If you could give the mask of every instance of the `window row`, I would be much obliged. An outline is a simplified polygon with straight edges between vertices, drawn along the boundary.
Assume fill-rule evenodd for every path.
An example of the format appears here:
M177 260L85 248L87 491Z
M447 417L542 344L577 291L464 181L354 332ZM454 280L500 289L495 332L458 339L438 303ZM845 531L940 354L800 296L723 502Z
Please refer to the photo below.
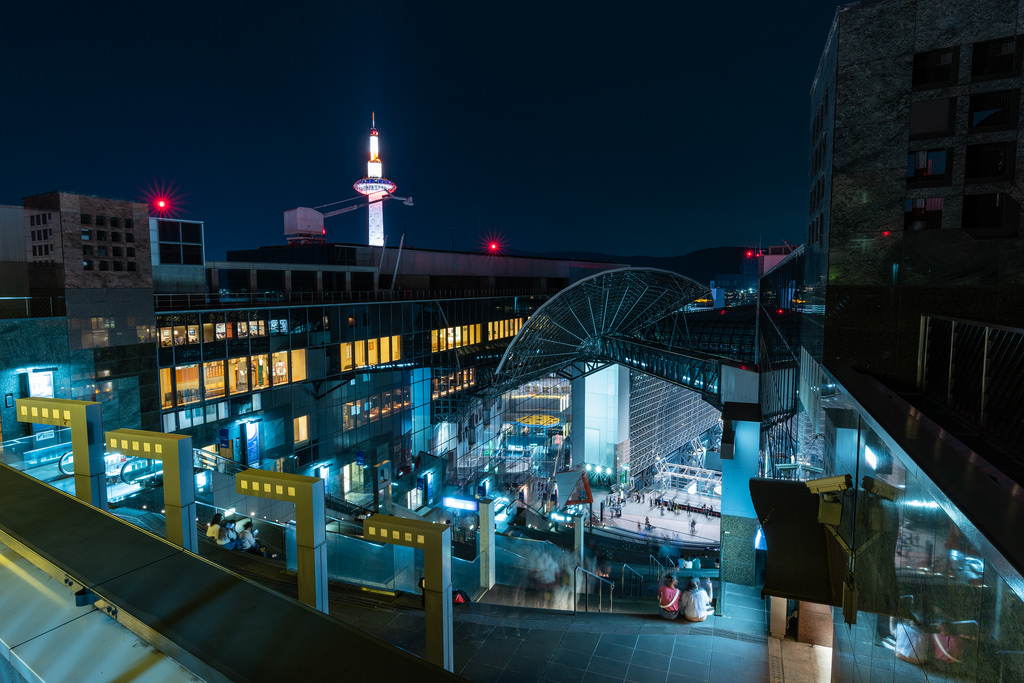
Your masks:
M101 271L115 271L119 272L124 271L132 272L137 271L136 262L132 261L125 262L119 261L108 261L104 260L100 261L83 260L83 270L88 271L98 270Z
M84 241L105 241L118 242L122 241L122 232L111 232L100 230L95 231L83 228L81 231L81 239ZM128 232L123 233L124 242L134 243L134 233Z
M826 87L823 97L815 115L812 126L812 141L816 140L824 129L827 118L829 106L829 89Z
M46 256L50 255L53 251L53 245L47 244L42 245L32 245L32 256Z
M490 322L488 324L488 340L490 341L510 337L515 335L523 324L523 318L514 318L505 320Z
M183 221L173 221L161 220L157 222L158 235L159 243L188 243L202 245L202 224L193 222Z
M342 428L346 431L360 427L407 408L411 407L411 394L409 389L396 388L391 391L387 391L344 404L342 416Z
M811 188L809 203L809 214L812 215L820 209L825 195L826 179L823 175L815 183Z
M445 376L435 377L432 380L432 398L436 399L444 397L455 392L464 390L476 385L475 369L471 368L460 371Z
M967 145L964 166L964 182L1011 180L1014 174L1016 153L1016 141L1007 141L972 145ZM951 181L951 167L947 162L953 151L948 149L928 149L908 153L907 172L906 176L908 185L918 186L935 185L949 185Z
M99 257L105 257L109 256L134 258L136 254L134 247L106 247L100 246L94 247L83 244L82 251L83 256L91 256L95 255Z
M359 368L394 362L401 359L401 339L399 335L384 337L345 343L340 345L342 371L348 371Z
M200 245L174 244L160 243L159 248L160 264L204 265L203 247Z
M970 96L968 116L968 131L977 131L1011 129L1017 127L1020 97L1020 89L1010 89L975 94ZM956 131L956 97L946 97L912 102L910 108L910 136L915 137L929 137L953 135Z
M820 213L810 221L808 232L808 242L813 244L822 242L824 233L824 213Z
M261 390L306 379L306 356L304 348L292 351L290 365L288 351L257 355L160 369L161 407L166 409L219 399L226 396Z
M30 226L32 227L40 225L45 225L49 222L52 217L52 213L43 213L41 214L34 214L29 216L30 222Z
M49 240L53 238L53 228L46 228L48 229L35 230L31 231L31 241L42 241Z
M445 328L431 331L431 352L435 353L478 343L481 341L481 324Z
M1016 35L974 43L971 52L971 77L975 80L980 80L1018 76L1021 72L1022 42ZM958 81L960 58L960 46L955 46L916 54L913 61L912 84L915 88L934 88L955 85Z
M1006 193L989 193L987 194L963 195L963 202L961 228L978 238L1016 237L1020 219L1020 204ZM944 203L943 197L931 197L905 200L905 230L928 230L941 228Z
M129 218L124 218L112 216L108 217L101 215L80 214L80 223L83 225L94 225L102 227L106 226L113 227L123 227L127 229L133 229L133 219Z
M202 341L207 342L228 339L266 336L267 332L266 320L246 321L211 323L203 323L202 328ZM187 344L200 344L200 324L159 328L159 346L164 347ZM276 326L279 330L282 323L287 331L287 320L281 321L273 320L271 324L272 331Z

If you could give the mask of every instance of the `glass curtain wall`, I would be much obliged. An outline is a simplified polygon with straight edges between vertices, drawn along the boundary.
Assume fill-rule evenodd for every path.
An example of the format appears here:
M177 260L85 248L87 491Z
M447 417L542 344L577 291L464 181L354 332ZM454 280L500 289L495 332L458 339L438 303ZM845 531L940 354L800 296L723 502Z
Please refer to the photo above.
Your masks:
M999 681L1024 680L1024 607L1020 575L1002 576L996 567L1007 567L1005 560L962 515L952 518L946 511L958 509L886 435L876 432L852 404L842 386L829 378L836 392L822 401L830 453L826 475L850 473L857 485L851 525L845 520L840 532L856 551L855 584L859 593L856 625L845 624L841 609L833 609L835 625L833 676L838 671L840 680L905 681Z

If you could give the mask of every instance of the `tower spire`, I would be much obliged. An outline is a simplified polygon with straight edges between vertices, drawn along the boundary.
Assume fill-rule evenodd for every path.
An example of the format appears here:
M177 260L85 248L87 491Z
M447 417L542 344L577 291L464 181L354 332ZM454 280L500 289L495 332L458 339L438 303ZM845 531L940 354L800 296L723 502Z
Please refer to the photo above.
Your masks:
M358 192L366 196L368 200L368 245L373 246L384 246L383 217L383 200L397 189L395 184L383 176L378 143L379 138L375 123L375 112L371 112L371 125L369 144L369 159L367 163L367 175L355 183L353 187Z

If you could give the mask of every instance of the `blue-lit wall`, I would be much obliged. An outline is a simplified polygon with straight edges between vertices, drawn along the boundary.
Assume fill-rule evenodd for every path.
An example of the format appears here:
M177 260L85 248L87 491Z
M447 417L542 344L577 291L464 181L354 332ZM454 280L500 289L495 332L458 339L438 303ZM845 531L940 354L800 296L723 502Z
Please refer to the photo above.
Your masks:
M70 398L69 389L73 370L69 362L67 334L67 323L65 318L32 318L28 319L0 319L0 398L0 429L5 440L19 437L31 433L31 426L18 422L14 405L15 399L29 396L27 374L33 369L51 369L54 373L55 398Z

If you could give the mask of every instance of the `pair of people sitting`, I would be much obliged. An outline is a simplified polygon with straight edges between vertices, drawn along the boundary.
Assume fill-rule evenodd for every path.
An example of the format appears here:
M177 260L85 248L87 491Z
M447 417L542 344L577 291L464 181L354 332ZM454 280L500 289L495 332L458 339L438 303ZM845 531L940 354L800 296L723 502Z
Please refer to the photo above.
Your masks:
M224 520L223 515L218 513L213 516L208 526L207 536L215 540L218 546L231 550L238 550L244 552L257 552L258 545L255 538L252 521L247 519L240 532L236 530L236 522L232 520Z
M702 588L695 578L689 579L685 591L676 588L676 581L673 575L666 575L664 585L659 588L658 596L659 604L659 613L664 619L675 620L681 611L685 619L692 622L703 622L712 610L708 593Z

